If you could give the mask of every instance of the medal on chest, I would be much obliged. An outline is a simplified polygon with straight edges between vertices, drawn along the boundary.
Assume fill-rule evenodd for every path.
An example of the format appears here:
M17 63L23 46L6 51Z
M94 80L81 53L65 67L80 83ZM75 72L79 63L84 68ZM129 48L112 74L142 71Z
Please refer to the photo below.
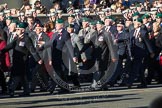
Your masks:
M142 42L141 33L140 34L139 32L138 37L139 42Z
M89 36L88 34L87 39L90 39L90 35Z
M20 41L19 44L19 46L24 47L25 46L25 42Z
M60 35L59 39L60 41L62 37Z
M104 40L103 36L100 36L98 39L98 41L102 42Z
M58 36L59 36L59 40L63 39L62 38L62 33L59 33Z

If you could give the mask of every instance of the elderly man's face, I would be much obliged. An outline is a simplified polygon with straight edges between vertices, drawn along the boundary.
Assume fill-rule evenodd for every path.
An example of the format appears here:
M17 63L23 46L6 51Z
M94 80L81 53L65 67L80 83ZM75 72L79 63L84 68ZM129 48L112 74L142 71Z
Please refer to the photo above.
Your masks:
M159 24L160 23L162 22L162 18L156 18L156 20Z
M33 25L34 24L34 20L32 18L28 18L27 21L29 25Z
M147 24L148 23L148 19L146 18L143 19L143 24Z
M89 23L87 22L82 22L82 24L83 28L89 27L88 26Z
M71 23L75 20L74 19L73 17L68 17L68 22Z
M40 27L36 27L35 30L36 34L39 34L44 30Z
M141 23L140 23L136 21L134 23L134 28L136 29L141 26Z
M9 26L9 30L10 32L14 32L16 29L16 23L11 23Z
M124 27L125 26L121 24L117 24L117 31L123 31Z
M112 24L112 20L110 19L105 19L105 26L111 26Z
M132 21L126 21L125 24L126 27L129 27L132 23Z
M63 28L63 24L62 23L60 24L61 23L56 23L56 30L59 30Z
M105 25L100 24L96 24L97 31L100 31L103 27Z
M25 30L24 28L16 28L16 34L19 36L23 34Z

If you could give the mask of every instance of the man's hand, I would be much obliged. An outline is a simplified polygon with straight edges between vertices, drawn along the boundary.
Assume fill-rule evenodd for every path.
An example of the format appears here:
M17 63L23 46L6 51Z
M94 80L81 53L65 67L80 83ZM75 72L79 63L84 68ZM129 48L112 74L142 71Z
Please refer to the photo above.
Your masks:
M52 61L50 59L49 63L50 67L52 65Z
M84 62L85 62L88 60L86 59L81 60Z
M73 56L73 60L76 64L78 62L78 58L74 57Z
M38 63L39 64L41 65L43 62L42 60L39 60Z
M118 39L114 39L114 43L117 43Z
M45 44L45 41L38 41L38 44L39 48Z
M118 60L116 59L112 59L112 62L116 62Z
M162 52L161 51L159 55L162 56Z

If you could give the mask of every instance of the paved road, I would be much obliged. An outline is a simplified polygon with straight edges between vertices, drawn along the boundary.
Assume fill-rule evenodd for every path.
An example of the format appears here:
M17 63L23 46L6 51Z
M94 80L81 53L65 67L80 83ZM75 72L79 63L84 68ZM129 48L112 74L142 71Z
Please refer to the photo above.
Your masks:
M89 92L85 92L66 94L61 94L49 95L48 93L44 93L36 92L38 93L33 93L31 97L19 97L9 98L6 96L0 96L0 108L147 108L152 101L157 97L161 95L162 95L162 87L154 87L156 88L138 89L117 89L109 91L101 91Z

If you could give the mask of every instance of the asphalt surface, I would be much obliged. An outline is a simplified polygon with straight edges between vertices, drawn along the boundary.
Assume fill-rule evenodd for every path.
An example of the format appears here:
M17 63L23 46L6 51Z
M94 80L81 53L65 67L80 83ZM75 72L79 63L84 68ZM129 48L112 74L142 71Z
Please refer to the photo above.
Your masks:
M148 107L153 100L159 96L162 96L162 86L160 85L156 86L147 88L145 89L135 89L137 88L130 89L115 87L110 90L106 91L94 91L92 92L76 91L72 93L68 94L57 94L51 95L47 92L40 92L32 93L30 97L18 97L17 95L13 98L9 98L9 96L0 96L0 108L148 108Z

